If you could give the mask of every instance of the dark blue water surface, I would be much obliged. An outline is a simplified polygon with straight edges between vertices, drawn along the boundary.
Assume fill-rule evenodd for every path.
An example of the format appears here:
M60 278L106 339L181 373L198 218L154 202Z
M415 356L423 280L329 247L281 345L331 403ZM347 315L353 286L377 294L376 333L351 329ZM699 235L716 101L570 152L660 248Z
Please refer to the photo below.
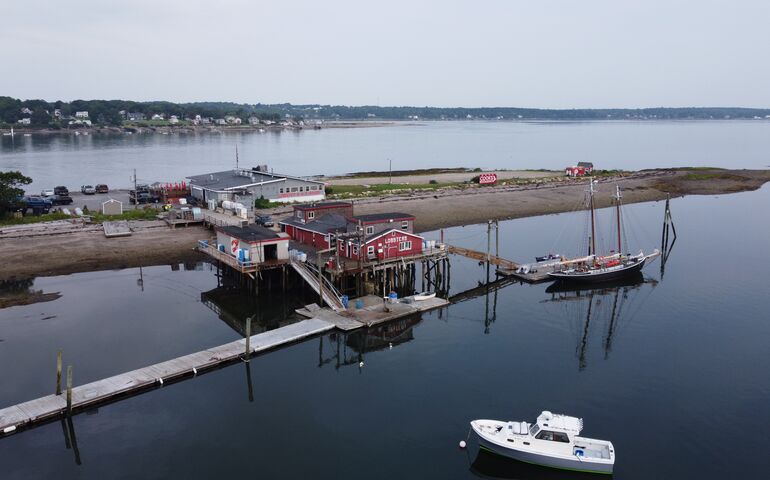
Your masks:
M763 478L769 474L766 450L770 436L770 327L767 272L770 262L769 187L756 192L671 200L678 238L662 276L659 260L645 268L644 279L620 287L552 292L548 285L510 284L419 317L348 335L328 334L240 363L73 417L80 465L73 449L66 449L62 423L54 422L0 440L2 479L54 478L477 478L542 478L546 472L484 457L457 448L473 418L532 419L543 409L584 417L586 436L613 440L617 452L616 479ZM33 289L61 293L59 300L0 310L0 407L52 392L56 349L64 348L65 363L74 364L76 385L236 339L244 317L261 311L260 328L272 328L297 319L289 312L313 299L271 296L257 304L218 284L213 270L204 264L174 271L167 267L143 268L144 292L138 287L139 269L109 271L36 279ZM583 227L581 213L506 221L500 225L501 254L521 261L551 251L581 250L575 231ZM631 249L659 247L663 202L628 206L626 217L640 235L628 235ZM485 276L484 266L468 260L452 259L451 295L476 286ZM448 242L486 249L486 224L446 230Z

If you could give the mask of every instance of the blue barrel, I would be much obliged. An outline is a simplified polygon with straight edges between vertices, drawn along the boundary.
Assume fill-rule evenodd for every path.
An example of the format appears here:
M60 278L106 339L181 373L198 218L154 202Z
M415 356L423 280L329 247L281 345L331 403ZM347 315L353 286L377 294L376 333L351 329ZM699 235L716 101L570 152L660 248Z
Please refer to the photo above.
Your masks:
M349 297L346 295L342 295L341 297L341 301L344 307L347 309L349 304Z
M361 309L364 307L364 303L362 299L357 299L355 302L355 308L357 309Z
M390 292L389 295L388 295L391 300L394 300L398 298L397 293L395 292Z

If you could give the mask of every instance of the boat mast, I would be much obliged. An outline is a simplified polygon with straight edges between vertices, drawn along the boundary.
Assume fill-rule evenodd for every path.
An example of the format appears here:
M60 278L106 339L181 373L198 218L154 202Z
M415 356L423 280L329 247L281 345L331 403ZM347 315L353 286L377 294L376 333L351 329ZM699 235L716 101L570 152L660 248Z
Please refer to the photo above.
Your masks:
M594 187L594 181L593 179L590 180L589 197L589 202L591 218L591 250L588 255L596 255L596 249L595 240L596 236L595 227L595 218L594 195L595 192Z
M620 209L621 203L621 195L620 191L619 186L616 185L616 193L615 197L616 203L616 208L617 230L617 242L618 248L617 252L619 255L622 253L621 234L621 213Z

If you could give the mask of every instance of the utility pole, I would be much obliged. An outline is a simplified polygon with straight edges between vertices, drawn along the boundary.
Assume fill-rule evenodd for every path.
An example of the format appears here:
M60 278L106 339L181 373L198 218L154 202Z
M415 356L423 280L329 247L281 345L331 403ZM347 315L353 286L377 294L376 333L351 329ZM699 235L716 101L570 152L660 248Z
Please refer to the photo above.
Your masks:
M138 207L138 201L137 182L136 169L133 169L133 174L134 194L134 199L135 209L139 208Z
M389 184L392 184L392 161L389 157L388 162L389 160Z
M239 168L239 163L238 146L236 142L235 148L236 166L236 170L240 169Z

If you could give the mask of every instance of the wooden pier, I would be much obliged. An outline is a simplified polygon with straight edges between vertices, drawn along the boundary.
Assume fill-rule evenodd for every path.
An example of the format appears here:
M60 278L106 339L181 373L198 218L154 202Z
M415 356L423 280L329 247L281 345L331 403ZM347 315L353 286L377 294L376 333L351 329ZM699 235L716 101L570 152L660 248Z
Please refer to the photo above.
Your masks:
M465 248L449 245L445 245L448 253L464 256L482 262L487 262L500 268L508 270L514 270L518 268L519 264L510 260L494 255Z
M18 429L44 422L100 404L108 403L122 397L160 386L169 381L194 376L200 373L237 360L246 356L247 344L250 355L277 348L334 329L334 324L318 319L309 319L277 329L269 331L223 345L73 388L59 395L51 395L26 402L0 410L0 436L13 433ZM68 407L68 397L72 400Z

